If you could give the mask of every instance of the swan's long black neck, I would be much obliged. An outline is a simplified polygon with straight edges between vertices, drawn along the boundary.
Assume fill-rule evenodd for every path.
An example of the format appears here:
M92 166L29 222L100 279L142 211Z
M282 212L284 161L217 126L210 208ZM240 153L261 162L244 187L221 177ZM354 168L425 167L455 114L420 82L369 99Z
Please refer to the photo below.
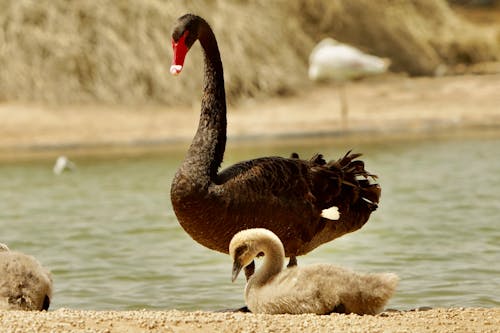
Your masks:
M223 69L217 42L211 28L204 21L200 26L198 38L202 46L204 53L204 70L203 93L201 104L201 113L197 131L190 147L183 165L183 170L189 173L184 175L191 177L191 181L204 188L216 179L218 170L222 162L226 143L226 128L227 124L226 115L226 103L223 73Z

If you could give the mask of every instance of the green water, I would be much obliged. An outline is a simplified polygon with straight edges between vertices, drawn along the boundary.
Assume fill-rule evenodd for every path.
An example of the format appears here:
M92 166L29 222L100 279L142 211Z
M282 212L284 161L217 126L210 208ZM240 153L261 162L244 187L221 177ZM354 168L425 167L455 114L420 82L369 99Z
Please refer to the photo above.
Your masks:
M171 178L185 153L181 150L122 158L73 158L79 169L56 177L51 170L54 159L0 165L0 240L17 250L32 254L52 270L55 282L55 293L51 309L64 307L82 309L199 309L210 310L243 306L244 279L230 283L231 263L228 256L205 249L190 239L178 225L170 205L169 192ZM295 141L292 147L257 144L252 148L229 148L225 160L226 165L244 159L270 154L287 156L294 150L304 158L320 151L330 158L337 158L350 148L363 152L368 170L379 175L383 190L381 206L362 229L319 248L299 260L299 265L317 262L334 263L362 271L393 271L401 277L400 287L388 306L403 309L421 306L500 306L500 138L484 138L476 137L362 144L345 142L336 144L334 139L299 144Z

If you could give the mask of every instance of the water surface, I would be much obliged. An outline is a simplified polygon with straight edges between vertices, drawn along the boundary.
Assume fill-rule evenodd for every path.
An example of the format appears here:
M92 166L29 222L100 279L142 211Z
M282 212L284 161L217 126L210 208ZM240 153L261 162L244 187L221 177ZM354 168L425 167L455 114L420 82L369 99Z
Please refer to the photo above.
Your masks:
M120 158L75 158L78 167L77 171L59 176L52 174L52 159L0 165L0 239L14 249L33 254L53 271L55 283L55 293L51 309L66 307L80 309L161 309L210 310L242 306L244 279L240 278L234 285L230 281L231 263L228 256L208 250L191 240L178 224L172 210L169 197L171 179L185 153L181 150L151 155L147 154ZM401 277L401 283L389 306L404 309L420 306L500 306L500 155L498 151L500 138L470 137L466 139L457 138L373 143L338 142L334 139L299 143L295 140L291 146L256 143L253 148L229 147L224 165L240 160L266 155L288 156L293 150L307 158L320 151L328 158L338 158L348 149L363 152L368 170L378 174L383 189L381 205L362 229L319 248L304 257L299 257L299 264L326 262L342 265L361 271L393 271Z

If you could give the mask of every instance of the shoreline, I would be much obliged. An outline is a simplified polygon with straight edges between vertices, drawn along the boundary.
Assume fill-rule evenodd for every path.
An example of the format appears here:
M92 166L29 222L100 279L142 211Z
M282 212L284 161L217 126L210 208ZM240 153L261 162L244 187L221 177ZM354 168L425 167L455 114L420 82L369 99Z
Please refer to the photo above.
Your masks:
M336 314L320 316L311 314L297 315L271 315L240 313L204 312L200 311L188 312L175 310L161 311L142 310L136 311L98 311L61 309L45 312L0 311L0 326L4 332L93 332L129 332L133 333L144 332L221 332L333 332L410 332L414 333L425 332L472 332L495 333L500 325L500 308L437 308L424 311L389 311L373 316L346 315Z
M409 138L420 138L500 132L500 74L490 75L471 75L430 78L411 78L395 75L384 76L350 83L347 88L349 108L349 129L343 130L340 126L340 103L335 85L320 85L288 97L242 101L236 107L228 105L228 146L311 139L334 139L340 142L362 140L393 140ZM199 115L199 104L185 108L86 106L52 106L3 103L0 107L0 160L22 160L56 156L60 154L81 155L126 154L174 149L186 149L196 131Z

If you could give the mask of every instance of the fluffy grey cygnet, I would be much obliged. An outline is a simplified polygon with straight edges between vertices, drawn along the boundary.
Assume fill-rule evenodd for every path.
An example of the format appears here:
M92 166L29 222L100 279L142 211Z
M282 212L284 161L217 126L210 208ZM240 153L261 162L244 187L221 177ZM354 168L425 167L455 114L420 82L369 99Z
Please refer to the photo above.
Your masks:
M0 310L48 310L52 295L53 283L51 273L40 264L34 257L15 251L10 251L8 247L4 244L0 243Z
M264 261L259 269L249 278L245 290L245 301L250 311L254 313L281 314L285 313L294 314L313 313L320 314L339 313L376 314L382 311L385 305L394 292L399 280L396 274L390 273L382 273L362 274L330 264L318 264L306 266L296 266L283 269L285 256L283 246L279 238L272 232L266 229L257 228L244 230L236 234L231 240L229 250L233 262L232 281L236 279L241 269L252 262L254 258L260 254L264 253Z

